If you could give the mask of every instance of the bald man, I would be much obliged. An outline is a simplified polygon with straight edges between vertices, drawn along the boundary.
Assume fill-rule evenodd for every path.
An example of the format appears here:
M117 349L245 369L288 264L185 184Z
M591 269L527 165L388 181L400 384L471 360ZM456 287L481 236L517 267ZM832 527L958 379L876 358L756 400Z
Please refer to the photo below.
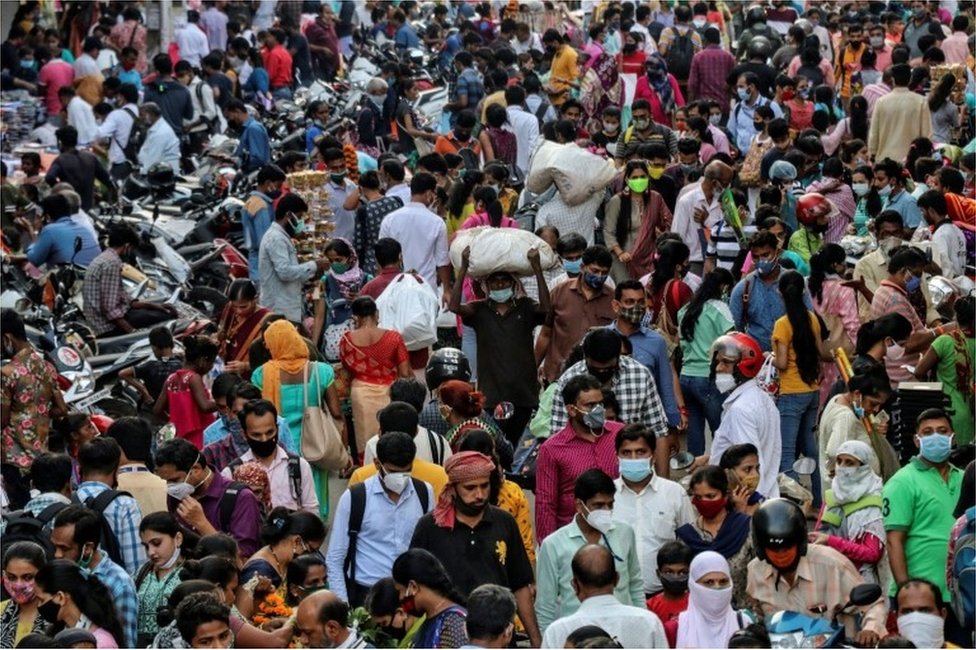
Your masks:
M679 234L690 251L691 272L700 276L702 273L707 245L706 230L713 230L723 219L720 198L723 191L731 186L735 173L733 168L721 161L714 160L705 167L702 179L683 188L676 204L671 230Z
M581 604L576 612L555 621L546 629L541 648L563 648L570 633L579 628L588 625L596 625L607 631L624 647L655 648L667 648L668 644L662 623L655 614L642 607L634 607L620 603L614 596L614 590L619 576L616 570L612 553L607 547L596 544L586 544L577 551L572 560L573 588Z
M305 648L374 648L348 628L349 605L328 590L320 590L309 595L300 602L296 615L294 633Z

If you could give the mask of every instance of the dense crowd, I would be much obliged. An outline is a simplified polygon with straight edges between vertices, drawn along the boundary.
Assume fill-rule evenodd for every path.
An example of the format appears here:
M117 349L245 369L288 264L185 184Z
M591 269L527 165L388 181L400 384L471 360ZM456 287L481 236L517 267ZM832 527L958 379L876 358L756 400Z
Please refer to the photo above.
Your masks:
M125 648L309 647L756 648L850 640L864 647L972 647L976 622L976 466L973 462L976 238L976 16L969 0L771 2L189 0L174 9L172 38L146 23L149 2L19 2L0 56L4 101L43 106L23 143L4 132L1 195L4 269L83 268L81 316L97 342L141 332L154 356L118 375L140 400L139 415L111 419L65 405L67 389L17 309L2 309L2 587L0 647ZM250 183L237 212L247 276L233 279L209 332L174 333L175 306L129 295L123 279L144 239L128 224L98 216L137 177L170 189L209 155L229 164ZM271 124L297 105L305 114L294 150L283 150ZM324 205L295 183L317 171ZM228 137L237 142L231 156L211 152ZM445 92L434 113L426 100Z

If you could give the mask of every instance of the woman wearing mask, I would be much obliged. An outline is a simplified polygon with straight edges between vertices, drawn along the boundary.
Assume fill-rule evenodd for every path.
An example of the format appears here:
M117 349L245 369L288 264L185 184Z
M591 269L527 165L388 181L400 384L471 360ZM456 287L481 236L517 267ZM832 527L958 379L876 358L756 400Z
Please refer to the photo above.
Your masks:
M626 188L612 197L606 205L603 229L605 242L615 258L611 268L611 276L617 284L629 278L640 278L652 270L656 236L670 229L672 217L660 194L650 188L649 170L645 160L633 160L627 163L624 172Z
M805 287L803 276L792 270L781 274L778 285L787 313L775 322L772 335L773 353L773 364L781 374L778 405L781 419L782 451L780 472L791 472L798 453L817 461L818 451L814 433L819 405L821 366L820 361L832 361L832 357L823 349L820 322L815 313L807 310L803 298ZM818 467L812 478L814 505L819 507L821 500L820 472Z
M796 90L794 96L785 102L786 106L789 111L789 128L798 132L810 128L812 124L813 108L813 104L810 100L810 81L802 75L798 75L793 78Z
M770 105L756 106L753 118L753 125L757 133L752 137L749 150L743 162L739 175L740 184L748 188L748 199L750 207L758 205L759 189L762 184L761 173L761 165L763 157L773 148L773 141L768 132L768 125L775 116Z
M47 564L44 548L32 542L23 541L11 544L4 555L2 580L4 589L8 595L8 599L0 602L0 647L13 648L26 635L36 632L42 632L48 623L38 612L38 600L36 596L35 577Z
M326 566L323 558L316 553L307 553L294 558L288 565L286 580L288 592L286 603L295 608L304 597L318 590L325 588L326 584Z
M810 263L811 269L808 286L816 311L823 317L829 332L825 345L828 351L841 347L849 356L854 350L854 345L860 325L855 292L844 279L847 267L845 250L839 244L826 244L822 249L812 256ZM820 403L822 407L839 375L834 361L824 361Z
M690 252L688 246L681 241L669 240L662 244L658 249L653 273L646 287L649 323L656 324L664 337L677 340L677 314L680 308L692 298L694 292L683 280L690 267Z
M240 585L240 569L236 563L227 557L218 555L204 555L198 545L197 554L203 559L195 560L187 560L180 571L180 580L184 583L191 581L207 581L213 584L219 592L221 601L231 607L235 615L239 615L236 606L237 592Z
M685 135L700 142L699 153L699 160L704 167L717 153L712 133L709 128L708 122L703 118L699 116L687 117L687 131Z
M857 374L860 368L871 368L879 366L886 380L890 381L884 363L889 348L898 346L903 348L912 332L911 322L901 314L891 313L874 320L863 323L859 329L855 347L855 356L852 362L853 372Z
M641 74L644 68L647 57L643 47L643 35L638 32L631 31L624 34L624 39L622 51L616 55L616 60L619 72L622 75L627 74L636 76Z
M351 313L351 303L358 295L363 286L373 278L359 267L357 254L351 244L343 238L336 237L330 240L324 251L330 262L329 270L323 277L321 288L321 296L315 305L315 317L312 334L312 341L322 341L322 347L326 360L334 362L339 360L339 344L341 337L352 328Z
M135 578L139 604L138 633L139 647L147 647L155 637L159 629L156 618L157 609L166 603L169 595L180 582L179 574L185 558L182 554L183 536L179 525L174 516L167 512L157 512L146 515L140 524L140 539L147 553L148 560L140 569Z
M99 431L92 422L89 414L73 412L55 421L52 433L56 433L64 450L72 461L71 481L73 486L77 486L81 482L78 461L78 452L81 446L99 435ZM52 435L49 444L52 451L56 451L60 447Z
M306 152L310 157L316 149L316 143L320 137L324 136L324 131L330 119L331 110L327 102L320 100L316 100L309 103L305 115L306 119L310 124L307 129L305 138Z
M421 549L411 549L400 555L393 564L392 575L404 615L416 617L425 616L425 620L414 636L409 647L416 648L460 648L468 643L465 621L466 612L463 607L463 598L458 594L440 561L428 551Z
M711 346L716 339L734 329L734 319L727 303L728 297L735 282L731 272L720 267L708 273L688 304L680 309L677 316L682 362L679 381L688 411L688 451L697 456L705 453L705 422L713 433L718 427L721 419L724 390L717 388L710 378Z
M853 220L856 235L862 237L869 236L868 222L880 213L882 209L882 200L873 186L873 171L869 165L863 164L854 168L851 175L852 181L851 188L856 199L856 205Z
M377 646L405 648L410 647L412 639L425 619L405 614L400 605L400 597L393 578L388 577L380 580L371 587L365 599L365 607L369 613L371 618L379 627L381 633L388 638L377 638Z
M432 147L438 136L436 132L421 129L417 113L414 107L414 103L419 96L419 89L415 81L410 78L404 78L397 85L400 96L396 111L396 120L397 130L400 135L398 148L400 153L408 158L411 168L415 166L419 154L416 143L417 140L428 140L427 149Z
M72 561L62 559L53 561L39 570L34 578L36 598L40 615L55 626L55 631L77 627L88 630L95 636L98 648L114 648L127 647L122 627L109 591L97 577L84 574L82 569Z
M691 476L689 492L692 502L699 515L694 522L680 526L676 531L676 537L690 547L695 555L707 551L717 552L728 561L730 577L734 586L734 600L738 603L746 603L747 565L754 558L753 542L750 533L751 517L734 510L726 472L719 467L710 465L697 469Z
M866 143L862 140L858 139L854 139L846 142L841 145L837 153L845 169L848 176L852 175L855 169L867 165L870 158Z
M817 532L810 534L809 541L815 544L826 545L841 553L854 563L866 582L881 584L879 573L879 564L884 554L886 536L882 514L882 479L872 466L877 464L872 448L864 441L850 440L837 447L834 459L835 467L830 489L825 492L825 502L821 513Z
M733 582L728 560L720 554L712 551L705 551L698 554L690 563L688 585L689 591L688 608L675 619L665 623L665 630L670 646L674 648L702 648L707 647L728 648L728 641L735 632L751 624L753 620L743 612L732 608Z
M225 362L225 371L237 374L246 379L250 376L250 366L248 357L251 344L260 336L265 323L272 312L268 309L259 305L257 299L257 287L248 279L238 279L233 281L228 291L228 301L219 317L217 339L219 343L219 355Z
M638 79L635 92L634 99L646 99L651 104L651 116L654 122L664 125L670 128L672 124L671 117L675 108L685 106L685 101L678 83L674 76L668 72L667 63L661 55L655 52L650 55L645 64L645 74Z
M822 177L811 183L807 188L807 193L814 192L819 193L826 197L836 209L836 213L831 218L824 236L824 243L839 242L846 233L848 227L853 221L856 205L854 194L849 184L844 181L844 168L840 160L834 156L823 162Z
M381 151L379 142L384 142L390 131L389 123L383 120L383 107L387 97L388 89L387 82L377 76L367 82L360 109L357 118L358 148L372 156L378 156Z
M287 594L286 583L288 567L294 558L308 552L307 544L295 530L292 522L293 512L286 508L279 507L272 510L268 515L261 532L264 545L245 563L240 575L240 582L243 588L238 590L237 601L237 608L245 618L250 618L257 609L263 595L275 592L283 597Z

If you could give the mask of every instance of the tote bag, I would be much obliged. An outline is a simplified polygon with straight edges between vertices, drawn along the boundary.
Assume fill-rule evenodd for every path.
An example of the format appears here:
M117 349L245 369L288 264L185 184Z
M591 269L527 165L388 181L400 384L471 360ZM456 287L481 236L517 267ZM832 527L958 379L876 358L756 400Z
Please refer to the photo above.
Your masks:
M331 415L323 410L320 405L309 406L308 399L309 363L306 363L303 377L304 405L301 434L301 455L312 465L322 470L342 470L350 464L350 457L334 419ZM316 371L316 394L322 396L317 372Z

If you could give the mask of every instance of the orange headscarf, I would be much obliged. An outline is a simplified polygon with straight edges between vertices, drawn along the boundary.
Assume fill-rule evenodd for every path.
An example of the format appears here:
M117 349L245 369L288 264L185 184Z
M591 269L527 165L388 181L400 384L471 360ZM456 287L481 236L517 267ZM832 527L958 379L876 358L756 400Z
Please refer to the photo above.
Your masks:
M262 394L264 398L272 402L280 412L281 408L281 382L280 375L282 371L294 374L303 370L308 362L309 354L305 341L298 332L293 324L285 320L280 320L271 324L264 333L265 344L273 359L264 364Z
M448 476L448 482L442 491L433 513L434 520L437 526L453 529L455 521L455 510L456 484L490 476L495 469L494 461L486 455L473 451L463 451L453 455L445 464L444 468Z

